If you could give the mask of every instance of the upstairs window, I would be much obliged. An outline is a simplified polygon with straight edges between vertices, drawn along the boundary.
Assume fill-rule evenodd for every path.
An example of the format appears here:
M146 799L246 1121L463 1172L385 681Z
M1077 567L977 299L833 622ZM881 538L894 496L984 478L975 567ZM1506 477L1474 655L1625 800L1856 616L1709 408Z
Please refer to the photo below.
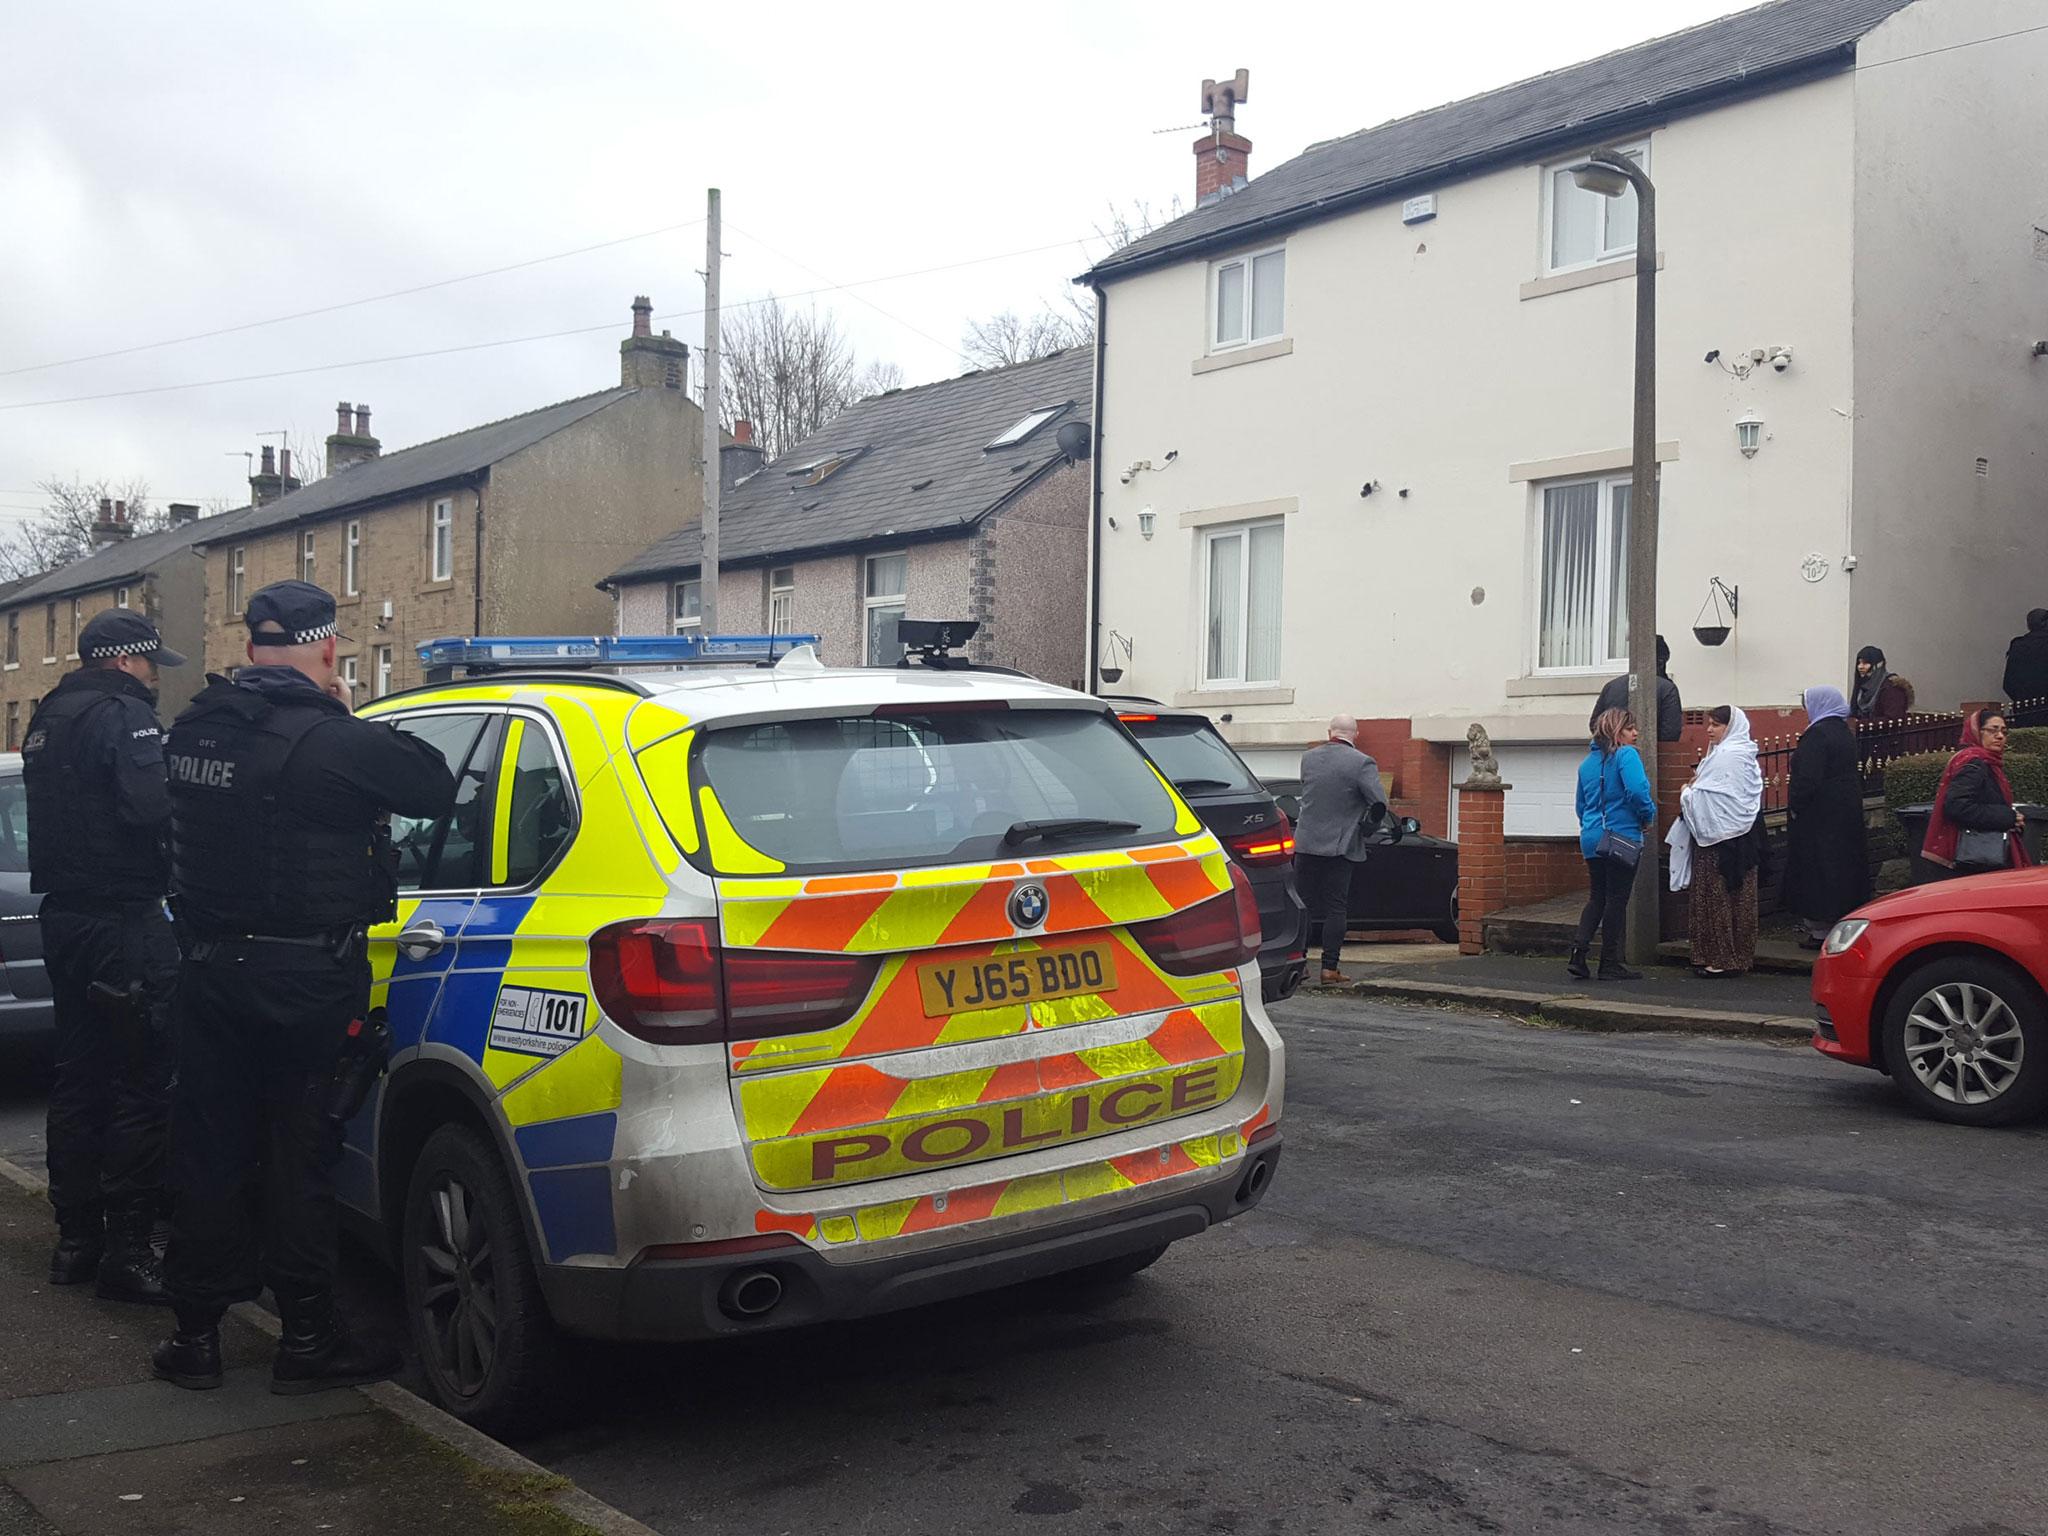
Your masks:
M430 581L442 581L452 579L452 501L444 498L433 503L430 533Z
M45 615L45 636L44 659L46 663L53 663L57 658L57 612L55 602L46 604Z
M702 582L694 579L676 582L674 586L673 632L678 635L698 633L702 626Z
M1611 671L1626 664L1628 531L1631 478L1624 476L1550 483L1542 487L1538 529L1539 581L1536 650L1538 671Z
M244 589L246 566L246 551L244 547L235 547L230 552L228 566L228 577L225 594L226 600L226 619L233 620L242 618L245 610Z
M9 667L18 666L20 661L20 616L18 612L9 612L7 617L5 663Z
M1230 686L1272 683L1279 681L1284 531L1279 521L1222 526L1208 531L1204 538L1205 636L1202 682L1207 686Z
M1215 351L1280 338L1284 333L1285 249L1279 248L1217 263L1211 269L1210 292L1210 350Z
M351 521L346 525L343 564L343 596L358 596L360 591L362 527L361 521Z
M795 580L792 566L772 569L769 577L768 600L768 632L772 634L794 633L793 615Z
M898 634L898 624L905 614L907 581L907 554L897 553L870 557L864 561L865 665L892 666L903 660L904 650Z
M299 579L308 583L315 583L315 534L309 530L302 533L300 551L300 568Z
M1582 163L1584 156L1575 156L1569 163L1545 168L1545 214L1547 270L1552 273L1583 268L1631 256L1636 248L1637 198L1632 187L1619 197L1612 198L1577 187L1568 165ZM1621 146L1622 153L1639 167L1648 168L1648 141Z

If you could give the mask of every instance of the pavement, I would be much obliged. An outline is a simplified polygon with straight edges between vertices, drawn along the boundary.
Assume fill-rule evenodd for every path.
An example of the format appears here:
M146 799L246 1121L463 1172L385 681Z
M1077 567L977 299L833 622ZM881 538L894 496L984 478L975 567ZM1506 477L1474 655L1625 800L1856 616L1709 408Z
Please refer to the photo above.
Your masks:
M1344 950L1344 968L1351 980L1342 986L1313 991L1481 1008L1590 1029L1656 1030L1805 1039L1813 1032L1810 976L1801 969L1761 969L1739 976L1703 980L1680 962L1649 967L1636 982L1580 982L1568 976L1560 957L1504 954L1460 955L1454 945L1415 945L1353 944Z
M97 1300L88 1287L52 1288L46 1274L52 1228L47 1205L15 1168L0 1185L0 1426L0 1536L158 1536L171 1531L227 1536L287 1530L370 1536L620 1536L645 1529L393 1386L281 1398L267 1389L275 1323L241 1308L223 1323L225 1383L218 1391L188 1392L150 1378L147 1350L169 1330L168 1312Z

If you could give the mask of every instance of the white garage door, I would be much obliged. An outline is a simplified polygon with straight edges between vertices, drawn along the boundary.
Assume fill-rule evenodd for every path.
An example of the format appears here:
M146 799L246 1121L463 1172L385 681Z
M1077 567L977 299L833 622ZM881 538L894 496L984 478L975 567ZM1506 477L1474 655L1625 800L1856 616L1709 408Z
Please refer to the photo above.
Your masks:
M1503 779L1511 785L1504 809L1504 833L1508 836L1577 836L1579 829L1575 806L1578 768L1587 750L1583 743L1494 743Z

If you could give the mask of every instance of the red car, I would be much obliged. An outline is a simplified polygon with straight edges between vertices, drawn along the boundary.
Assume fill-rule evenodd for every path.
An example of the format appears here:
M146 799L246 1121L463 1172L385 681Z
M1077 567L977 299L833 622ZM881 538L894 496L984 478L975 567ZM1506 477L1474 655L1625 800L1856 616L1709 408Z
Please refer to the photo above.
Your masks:
M2040 1111L2048 1101L2048 867L1955 879L1899 891L1866 905L1836 925L1827 938L1811 978L1817 1023L1813 1046L1827 1056L1889 1072L1914 1108L1934 1118L1971 1126L2003 1125Z

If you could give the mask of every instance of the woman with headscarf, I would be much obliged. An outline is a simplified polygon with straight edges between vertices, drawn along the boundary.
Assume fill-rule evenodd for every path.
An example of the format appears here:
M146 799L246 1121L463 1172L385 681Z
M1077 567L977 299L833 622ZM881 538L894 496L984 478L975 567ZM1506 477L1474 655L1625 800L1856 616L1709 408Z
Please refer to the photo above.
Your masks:
M1708 712L1709 749L1680 795L1680 816L1669 840L1674 843L1674 885L1681 862L1691 865L1691 947L1694 970L1703 977L1716 978L1745 973L1753 966L1757 932L1757 886L1764 844L1761 768L1745 712L1725 704ZM1688 837L1697 850L1687 859L1679 848Z
M1849 718L1850 706L1838 688L1822 686L1807 689L1803 700L1809 722L1790 758L1788 791L1789 850L1782 904L1804 925L1803 947L1816 950L1837 921L1871 897L1858 745Z
M1922 853L1926 862L1946 872L1940 878L1986 873L2004 868L2027 867L2031 862L2023 841L2024 815L2017 811L2003 764L2009 724L2004 710L1994 707L1973 712L1965 721L1961 747L1946 766L1933 805Z
M1885 720L1902 718L1912 711L1915 692L1910 682L1890 671L1883 651L1874 645L1863 647L1857 654L1850 708L1855 720Z

